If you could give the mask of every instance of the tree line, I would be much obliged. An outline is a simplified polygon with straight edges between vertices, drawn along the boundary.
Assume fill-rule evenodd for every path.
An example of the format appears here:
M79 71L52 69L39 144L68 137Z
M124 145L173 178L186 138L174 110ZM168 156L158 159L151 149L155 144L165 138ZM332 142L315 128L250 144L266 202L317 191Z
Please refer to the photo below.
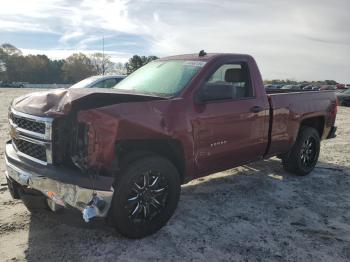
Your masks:
M128 63L115 63L111 61L111 57L100 53L96 53L89 55L82 53L75 53L65 59L53 60L44 55L23 55L21 50L10 44L6 43L0 45L0 81L17 82L25 82L41 84L64 83L75 83L89 76L114 73L115 74L130 74L142 66L153 60L158 59L156 56L143 56L135 55L129 59Z

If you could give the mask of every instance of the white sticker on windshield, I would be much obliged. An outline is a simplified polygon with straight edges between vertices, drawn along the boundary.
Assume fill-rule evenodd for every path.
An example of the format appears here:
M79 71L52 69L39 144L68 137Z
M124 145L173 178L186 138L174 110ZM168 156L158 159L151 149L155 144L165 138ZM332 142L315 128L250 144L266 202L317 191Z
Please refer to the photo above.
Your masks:
M203 61L186 61L185 60L184 65L187 66L202 67L207 63Z

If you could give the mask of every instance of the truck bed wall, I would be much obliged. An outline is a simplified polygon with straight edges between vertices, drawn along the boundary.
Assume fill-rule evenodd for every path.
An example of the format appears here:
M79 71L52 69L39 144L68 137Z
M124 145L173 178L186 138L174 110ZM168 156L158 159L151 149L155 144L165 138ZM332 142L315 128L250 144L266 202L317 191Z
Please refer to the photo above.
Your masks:
M336 99L333 91L324 91L320 92L316 91L317 92L298 92L274 94L267 95L269 96L270 105L273 113L273 118L271 130L271 142L270 147L266 155L268 157L287 152L293 145L297 137L302 121L309 118L318 117L324 117L324 127L322 136L323 140L328 134L331 128L334 124L334 120L330 114L330 110Z

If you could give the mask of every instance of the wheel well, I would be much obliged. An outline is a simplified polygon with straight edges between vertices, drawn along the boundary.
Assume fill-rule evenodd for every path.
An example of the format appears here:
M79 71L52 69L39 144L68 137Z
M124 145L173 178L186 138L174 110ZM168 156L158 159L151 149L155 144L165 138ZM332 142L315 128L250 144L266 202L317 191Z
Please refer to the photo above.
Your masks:
M119 141L116 146L116 151L118 162L121 169L121 165L124 165L140 157L144 156L148 154L156 154L166 158L173 163L177 170L180 176L181 181L183 182L185 177L185 161L183 149L180 141L171 139L163 139L159 140L127 140Z
M323 116L319 116L317 117L313 117L305 119L301 122L301 126L306 126L314 128L318 131L320 137L321 139L323 134L325 121Z

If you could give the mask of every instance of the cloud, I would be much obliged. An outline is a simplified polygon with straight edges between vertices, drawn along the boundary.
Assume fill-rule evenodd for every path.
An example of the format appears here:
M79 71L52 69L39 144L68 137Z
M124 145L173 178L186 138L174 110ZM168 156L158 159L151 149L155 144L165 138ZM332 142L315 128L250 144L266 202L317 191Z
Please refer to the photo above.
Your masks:
M58 0L49 1L37 0L26 1L12 0L0 9L0 40L4 41L1 37L1 32L20 32L27 31L44 32L59 35L56 45L47 48L53 50L100 50L101 40L105 35L106 50L112 52L119 52L130 56L135 53L162 56L194 52L204 49L209 52L224 52L247 53L255 56L265 78L323 79L328 78L350 82L350 65L348 61L350 57L350 17L348 12L350 5L349 0L297 0L293 1L281 0L238 0L234 1L226 0L215 1L207 0L190 1L186 0L171 1L167 0L158 1L146 0L103 0L99 1L91 0L68 1ZM37 49L34 45L26 48ZM21 43L14 43L21 48Z
M24 31L29 32L38 32L55 33L48 27L46 27L40 24L36 23L21 21L12 21L1 19L0 20L0 29L1 31L12 32Z

